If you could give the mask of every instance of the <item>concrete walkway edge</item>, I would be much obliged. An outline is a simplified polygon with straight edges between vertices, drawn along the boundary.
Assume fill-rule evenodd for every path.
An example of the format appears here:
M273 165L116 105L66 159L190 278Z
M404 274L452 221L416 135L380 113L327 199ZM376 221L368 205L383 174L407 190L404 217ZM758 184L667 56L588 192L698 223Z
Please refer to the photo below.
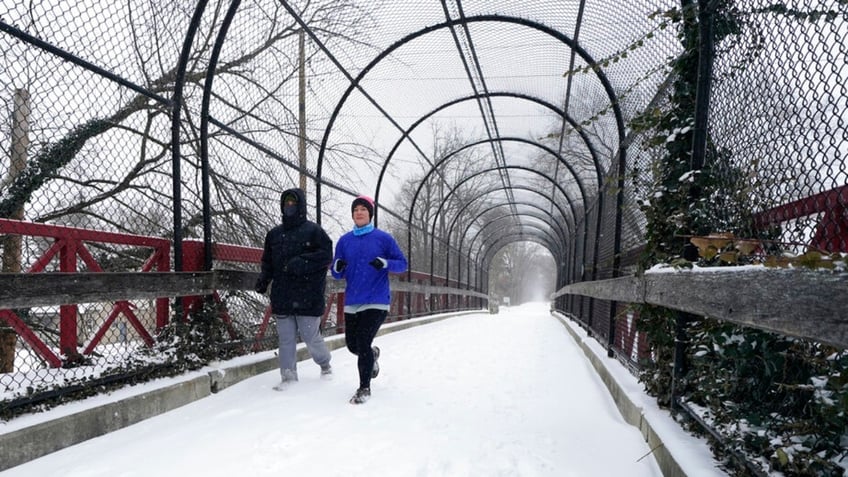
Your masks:
M610 372L605 361L614 359L599 356L576 331L577 324L560 313L555 312L551 314L559 320L584 352L601 379L605 384L619 411L627 423L639 429L651 449L657 463L665 477L687 477L687 473L683 469L675 456L664 443L651 420L641 407L632 401L627 393L615 379Z

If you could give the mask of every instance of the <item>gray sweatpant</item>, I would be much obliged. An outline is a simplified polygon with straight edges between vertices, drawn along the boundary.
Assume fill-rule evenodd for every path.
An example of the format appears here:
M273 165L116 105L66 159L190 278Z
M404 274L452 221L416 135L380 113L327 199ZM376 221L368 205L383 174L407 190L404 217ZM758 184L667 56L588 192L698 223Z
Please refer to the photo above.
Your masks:
M279 342L279 362L281 375L283 380L297 380L297 361L296 354L297 336L300 335L301 340L305 343L309 353L315 363L322 367L326 366L330 363L331 355L320 332L320 316L286 315L273 315L276 319Z

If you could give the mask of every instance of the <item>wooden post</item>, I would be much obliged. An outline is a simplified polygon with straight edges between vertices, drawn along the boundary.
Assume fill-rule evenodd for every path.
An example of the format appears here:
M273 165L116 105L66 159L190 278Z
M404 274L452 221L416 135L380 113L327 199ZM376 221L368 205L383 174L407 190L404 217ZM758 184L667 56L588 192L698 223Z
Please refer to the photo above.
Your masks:
M30 95L26 89L15 89L13 100L11 139L10 164L6 184L12 184L16 178L26 166L27 152L29 145ZM20 273L22 268L22 239L20 235L12 234L2 237L3 258L2 269L3 273ZM0 373L14 373L14 363L17 335L11 328L0 322ZM21 206L11 214L10 219L21 220L24 216L24 210Z

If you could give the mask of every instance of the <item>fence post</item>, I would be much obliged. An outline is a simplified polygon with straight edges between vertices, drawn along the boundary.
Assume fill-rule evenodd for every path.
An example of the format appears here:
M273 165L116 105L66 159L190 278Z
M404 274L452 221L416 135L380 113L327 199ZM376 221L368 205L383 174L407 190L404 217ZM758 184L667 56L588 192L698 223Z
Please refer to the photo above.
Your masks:
M670 390L670 407L673 413L678 409L677 398L680 391L678 388L678 382L686 374L686 364L685 355L688 342L687 325L695 316L684 312L677 312L675 320L675 332L673 362L673 366Z

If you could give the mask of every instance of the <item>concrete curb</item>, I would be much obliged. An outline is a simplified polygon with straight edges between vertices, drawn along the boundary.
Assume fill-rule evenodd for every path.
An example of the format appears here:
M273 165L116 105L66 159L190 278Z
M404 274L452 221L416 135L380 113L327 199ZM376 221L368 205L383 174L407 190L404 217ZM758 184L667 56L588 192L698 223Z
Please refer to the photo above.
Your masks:
M131 425L211 395L210 379L207 375L199 377L150 392L85 410L5 434L0 435L0 472L45 455Z
M585 340L574 331L573 326L569 319L557 313L551 315L559 320L584 352L593 367L605 385L624 419L627 423L639 429L652 451L654 458L665 477L687 477L687 473L683 469L678 461L665 445L656 430L656 426L652 424L642 408L632 401L627 393L613 377L603 360L587 345Z
M65 448L128 426L169 411L209 396L241 381L277 368L278 364L277 358L273 357L246 364L227 366L212 370L205 374L179 383L47 421L25 428L0 435L0 472ZM426 318L408 320L389 323L380 328L378 336L471 313L478 313L483 310L476 310L431 316ZM331 351L345 346L344 335L335 335L324 340ZM302 345L298 350L298 360L308 359L308 351Z

